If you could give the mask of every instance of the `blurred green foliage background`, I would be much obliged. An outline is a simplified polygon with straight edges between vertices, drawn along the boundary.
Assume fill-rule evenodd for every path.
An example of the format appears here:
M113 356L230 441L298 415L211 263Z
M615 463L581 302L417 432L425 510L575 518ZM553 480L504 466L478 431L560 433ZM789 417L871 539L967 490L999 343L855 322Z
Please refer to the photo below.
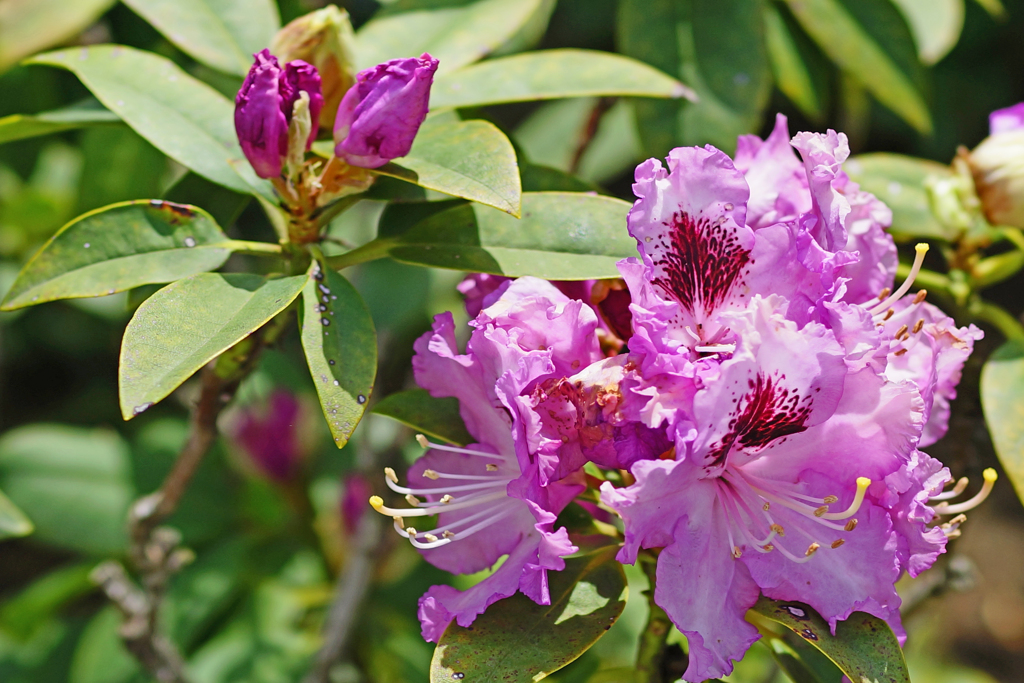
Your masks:
M804 15L822 2L752 0L552 0L510 49L577 47L621 52L651 63L697 89L702 102L581 99L510 105L466 113L496 122L517 144L520 159L574 173L584 182L628 201L634 164L681 144L716 144L731 153L737 133L768 133L777 111L789 115L791 131L843 129L855 152L893 151L949 163L959 144L972 147L987 134L987 113L1024 99L1024 1L850 0L835 2L896 70L893 78L843 24L819 19L817 36L807 32ZM190 386L127 424L119 416L116 383L119 341L132 311L148 292L64 302L0 314L0 487L35 523L33 536L0 542L0 682L123 683L146 680L117 637L118 616L87 578L99 560L125 552L124 518L130 501L157 488L184 439ZM355 517L343 496L381 488L378 472L363 472L367 452L399 467L419 453L406 429L372 413L340 453L330 442L294 334L265 356L221 424L227 435L204 464L171 523L198 558L173 581L164 615L167 631L184 651L196 682L298 682L310 664L337 573L353 553ZM209 184L180 182L185 170L117 121L18 141L3 138L3 116L98 105L70 72L18 65L19 58L53 46L113 42L155 51L232 98L242 79L196 63L125 5L102 0L0 0L0 292L6 291L22 264L64 223L81 213L126 199L169 197L198 204L214 213L233 238L274 240L274 231L257 205ZM1024 681L1024 512L1008 486L1002 486L938 569L941 582L906 586L910 602L908 655L915 680L938 682ZM423 562L408 545L389 535L376 547L372 589L337 681L423 681L433 648L419 637L415 601L428 586L453 579ZM460 311L456 273L380 261L360 266L352 278L370 306L382 347L377 398L410 386L411 343L441 310ZM231 435L244 410L263 411L276 388L297 395L300 468L284 482L269 479ZM977 398L978 368L1000 338L992 333L968 365L948 436L932 451L959 476L995 463ZM632 600L621 620L595 648L553 678L561 682L616 681L632 660L645 611L642 600ZM353 0L344 4L357 28L376 14L466 5L468 0ZM334 223L331 234L357 244L373 237L382 205L366 200ZM729 681L784 681L763 648L755 648ZM1021 274L991 289L990 296L1017 316L1024 311ZM282 22L323 6L316 0L279 0ZM628 568L633 597L645 587L642 573ZM953 587L964 593L917 599Z

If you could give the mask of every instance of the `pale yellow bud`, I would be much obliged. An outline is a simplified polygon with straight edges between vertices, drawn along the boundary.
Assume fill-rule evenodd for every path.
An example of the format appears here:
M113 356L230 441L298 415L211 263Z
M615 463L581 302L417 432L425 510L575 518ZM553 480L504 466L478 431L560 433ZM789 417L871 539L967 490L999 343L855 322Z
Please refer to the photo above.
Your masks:
M324 104L320 114L320 126L333 130L335 116L342 97L355 81L354 34L348 13L331 4L321 9L295 19L280 30L271 43L270 50L282 64L295 60L302 60L316 67L321 79Z
M1006 225L1024 228L1024 128L992 135L981 142L967 157L984 213L993 225Z

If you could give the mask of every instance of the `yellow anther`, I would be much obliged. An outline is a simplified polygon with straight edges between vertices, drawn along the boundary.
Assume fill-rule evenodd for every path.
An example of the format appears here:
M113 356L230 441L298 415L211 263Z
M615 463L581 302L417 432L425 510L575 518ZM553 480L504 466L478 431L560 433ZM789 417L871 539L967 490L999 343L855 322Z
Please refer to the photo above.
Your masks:
M393 520L399 527L399 528L404 529L405 527L404 518L403 518L399 516L395 516L394 515Z
M824 505L816 509L815 509L813 513L815 517L821 517L827 513L829 509L827 505Z
M878 301L883 301L890 295L892 291L890 287L884 287L878 295Z
M394 483L398 484L398 478L396 473L394 469L390 467L385 467L384 472L387 479Z
M888 320L893 316L895 312L893 308L889 308L885 314L883 318L883 322Z
M913 304L918 304L923 303L927 296L927 289L921 289L915 296L913 300Z
M449 539L453 538L455 534L450 531L451 530L444 530L442 534L442 535L445 539Z
M378 496L370 496L369 503L376 511L381 512L384 505L383 499Z
M903 356L903 355L907 353L908 349L904 348L900 348L899 350L895 351L893 355L897 357Z
M844 531L853 531L856 527L859 521L855 518L848 521L844 527Z
M960 495L967 487L969 483L969 479L966 477L961 477L956 483L952 491L954 496Z
M417 530L413 527L407 527L405 530L406 534L411 538L416 538L417 534L418 534Z
M739 559L742 555L742 551L739 547L735 546L733 546L732 551L732 555L735 559Z
M419 445L424 449L429 448L430 444L427 438L422 434L417 434L415 438Z
M918 333L923 327L924 323L924 319L919 319L915 324L911 331L915 334Z
M898 339L905 333L907 332L909 328L908 325L904 324L897 331L893 336Z
M770 503L766 501L762 507L762 509L765 511L769 511L770 509Z
M486 471L492 472L497 471L498 471L498 465L491 463L487 463L486 466Z
M434 535L429 533L425 533L424 538L429 542L436 542L438 539L438 537Z
M834 541L830 544L833 549L839 548L841 546L845 543L844 539L839 539L835 541Z
M762 545L762 549L769 552L773 550L774 550L774 545L769 543L763 546Z
M406 494L405 499L410 505L414 507L418 507L420 503L419 499L411 494Z
M916 253L922 257L929 251L929 244L921 242L915 245L915 249Z
M771 530L781 537L785 536L785 532L783 527L777 523L773 523L770 527Z
M440 502L443 504L447 504L451 503L454 499L453 496L449 495L450 494L446 494L441 497Z
M437 480L441 476L437 472L431 469L427 469L423 472L422 476L432 480Z
M829 505L838 502L838 497L834 495L829 495L824 498L823 501L826 505Z
M821 546L816 542L812 542L805 552L805 556L809 557L813 555Z

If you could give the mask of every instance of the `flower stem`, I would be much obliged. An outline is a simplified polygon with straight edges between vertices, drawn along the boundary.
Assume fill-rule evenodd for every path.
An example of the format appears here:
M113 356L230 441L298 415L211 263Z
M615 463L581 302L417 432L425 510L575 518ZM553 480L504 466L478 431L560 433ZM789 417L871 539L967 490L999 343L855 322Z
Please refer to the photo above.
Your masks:
M1024 340L1024 328L1018 319L997 304L978 298L971 302L967 311L976 318L982 321L987 322L999 329L1007 340Z
M648 620L640 639L636 663L635 683L663 683L662 667L668 637L672 624L665 611L654 602L654 595L656 580L656 557L642 554L639 558L640 564L649 581L649 588L645 593L649 608Z
M325 260L328 268L337 271L350 266L365 262L376 260L385 257L393 244L391 240L377 238L351 251L338 255L332 256Z

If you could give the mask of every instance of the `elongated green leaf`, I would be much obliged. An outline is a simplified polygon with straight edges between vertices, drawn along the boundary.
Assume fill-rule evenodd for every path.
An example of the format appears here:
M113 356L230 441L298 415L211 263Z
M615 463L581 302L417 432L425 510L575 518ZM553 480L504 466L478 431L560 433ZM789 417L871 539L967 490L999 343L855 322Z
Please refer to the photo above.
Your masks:
M862 612L855 612L847 619L838 623L835 636L832 636L827 622L811 608L802 603L777 601L762 596L754 606L752 611L789 629L825 655L847 676L854 681L864 680L881 683L909 683L910 679L899 643L889 626L879 618Z
M219 268L231 253L230 242L210 216L197 207L156 200L142 200L117 204L85 214L61 228L24 267L5 298L0 308L8 310L59 299L107 295L145 284L170 282L193 274Z
M832 662L819 651L808 645L799 637L789 631L791 638L771 638L767 644L776 662L794 683L842 683L843 673Z
M381 174L400 179L423 187L491 206L518 216L520 211L521 183L515 151L507 137L493 124L482 120L432 122L428 120L420 130L408 155L375 170Z
M692 24L696 60L706 84L715 97L732 110L759 114L767 104L772 82L765 43L762 9L766 3L762 0L693 0Z
M614 559L615 548L605 548L594 553L566 560L565 570L558 572L548 571L551 605L539 605L521 593L494 603L467 629L452 623L441 637L435 650L430 670L430 683L448 683L459 680L511 683L533 683L573 661L593 645L617 619L624 608L628 591L622 567Z
M122 415L127 421L161 400L208 362L260 327L286 308L299 294L308 279L305 275L272 279L250 274L202 273L171 284L150 297L138 308L126 329L122 343L119 367L119 393Z
M624 56L593 50L557 49L532 52L486 61L439 77L432 88L430 102L431 108L480 106L499 103L575 97L614 95L663 98L693 97L692 91L676 79L642 62Z
M531 275L542 278L566 280L617 277L616 262L622 258L636 255L636 243L625 230L625 217L630 204L614 198L579 193L544 192L523 194L523 217L518 220L488 208L471 205L453 208L430 217L388 243L388 251L395 260L444 268L506 275L512 277Z
M0 440L0 486L11 500L31 519L35 526L34 540L91 554L106 555L120 552L126 545L125 520L128 506L135 494L131 479L128 446L115 432L102 429L85 429L61 425L39 423L10 430Z
M770 4L766 4L764 8L765 41L776 85L805 115L816 119L821 116L821 105L814 89L813 82L789 29L777 10Z
M170 157L214 182L246 194L257 192L276 203L270 184L256 177L239 147L233 125L233 104L216 90L189 75L169 60L153 53L115 45L102 45L48 53L34 57L27 63L48 65L71 70L103 104L148 141Z
M843 167L852 179L860 184L862 189L872 193L885 203L893 211L893 222L890 231L896 239L902 241L925 238L948 240L956 239L957 235L937 220L931 210L925 181L930 175L945 179L953 174L949 167L929 160L889 153L873 153L852 157Z
M390 417L424 434L458 445L464 445L473 441L460 414L458 400L454 398L434 398L424 389L414 389L390 394L375 405L373 412Z
M0 144L11 141L56 133L90 126L120 124L121 120L113 113L108 110L97 107L93 108L73 107L32 115L16 114L0 118Z
M215 219L218 224L227 228L236 220L252 199L252 195L243 195L211 182L193 172L188 172L164 192L163 199L172 202L201 206Z
M113 604L108 604L95 615L85 626L82 632L70 664L67 683L129 683L140 675L140 665L128 652L118 631L123 619Z
M34 526L25 514L0 490L0 540L7 538L14 537L24 536L32 533Z
M982 370L980 382L980 393L985 417L997 455L1019 498L1024 502L1024 422L1021 418L1024 413L1024 342L1012 340L1005 343L990 356Z
M921 96L908 78L837 0L785 0L793 14L826 55L842 69L856 78L881 102L922 133L930 133L932 129L931 117Z
M0 73L23 58L37 51L60 43L74 36L88 27L113 4L115 0L29 0L4 0L0 5Z
M303 293L301 328L301 339L307 362L326 419L337 447L343 448L362 417L372 392L377 366L377 340L372 318L360 295L343 276L315 263Z
M0 624L6 632L11 633L22 639L28 639L35 630L53 616L55 612L68 602L96 590L96 586L89 580L88 576L95 564L90 562L62 567L46 574L36 580L7 601L0 610Z
M393 14L372 20L363 26L356 34L356 52L358 68L363 69L394 58L419 56L422 52L429 52L439 60L439 75L454 70L483 58L495 50L525 26L542 5L542 0L478 0L464 6Z
M225 72L243 76L247 73L254 53L268 47L280 24L276 3L269 0L124 0L125 4L149 22L170 41L198 61Z
M958 42L964 24L965 6L964 0L892 0L905 17L913 33L921 61L926 64L934 64L943 58Z

